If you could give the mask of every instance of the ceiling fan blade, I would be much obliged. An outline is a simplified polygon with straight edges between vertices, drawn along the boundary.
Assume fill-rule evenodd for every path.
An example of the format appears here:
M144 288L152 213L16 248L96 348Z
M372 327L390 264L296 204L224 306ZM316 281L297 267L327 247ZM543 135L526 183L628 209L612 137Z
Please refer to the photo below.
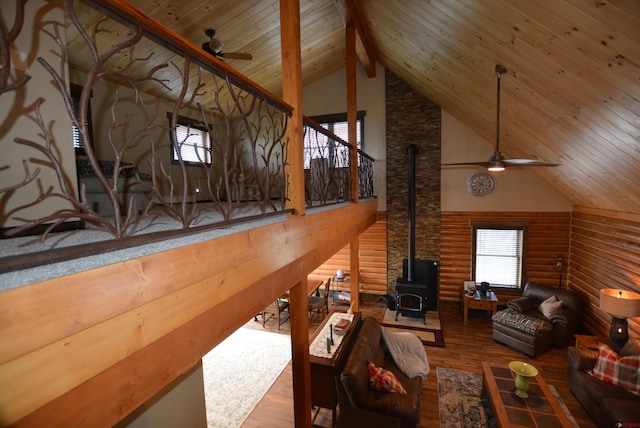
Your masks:
M486 162L464 162L460 163L453 163L443 164L440 166L479 166L488 167L490 163Z
M235 52L225 52L219 54L221 57L229 59L249 60L253 59L251 54L247 53Z
M557 166L560 164L554 163L540 162L540 161L528 159L504 159L503 161L506 165L515 166L525 166L548 167L552 167Z

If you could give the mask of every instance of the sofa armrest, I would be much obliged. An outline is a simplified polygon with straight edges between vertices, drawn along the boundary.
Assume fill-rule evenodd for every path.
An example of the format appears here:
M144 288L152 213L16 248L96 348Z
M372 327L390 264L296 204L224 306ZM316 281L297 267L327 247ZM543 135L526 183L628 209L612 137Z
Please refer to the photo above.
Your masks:
M507 304L507 306L516 310L517 311L524 313L536 308L538 306L538 302L532 298L526 297L521 297L511 300Z
M562 307L550 314L549 319L552 323L563 323L567 325L573 327L577 327L578 323L578 314L572 310L566 307Z
M568 349L568 368L571 370L581 371L592 370L597 360L597 351L589 351L583 350L570 346Z
M411 394L376 392L371 391L361 402L359 408L376 413L382 414L401 419L404 427L407 421L411 426L419 420L419 411L420 407L419 398Z

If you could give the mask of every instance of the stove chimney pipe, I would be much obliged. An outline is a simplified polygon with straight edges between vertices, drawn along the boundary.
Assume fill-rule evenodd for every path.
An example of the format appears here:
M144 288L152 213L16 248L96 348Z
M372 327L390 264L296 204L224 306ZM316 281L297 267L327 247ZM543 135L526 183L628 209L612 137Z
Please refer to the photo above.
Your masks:
M414 144L410 144L407 148L407 152L409 160L408 177L408 213L409 227L408 246L407 269L407 282L413 282L415 270L414 271L415 261L415 167L416 157L418 153L418 146Z

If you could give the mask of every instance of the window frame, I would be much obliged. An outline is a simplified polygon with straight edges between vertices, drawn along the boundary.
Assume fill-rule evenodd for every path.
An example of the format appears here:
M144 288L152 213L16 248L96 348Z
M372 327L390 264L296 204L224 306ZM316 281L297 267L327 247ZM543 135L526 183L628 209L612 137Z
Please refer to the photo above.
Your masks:
M76 154L81 156L86 155L86 146L93 148L93 132L92 125L91 102L87 103L86 120L86 125L89 141L87 142L83 141L80 133L74 122L71 123L72 129L72 143ZM74 116L78 117L80 102L83 86L76 84L70 82L70 101ZM93 95L91 90L90 95L90 99Z
M476 276L477 266L477 230L519 230L522 232L520 261L521 263L519 275L519 284L512 285L506 284L499 284L491 283L491 288L518 289L522 289L525 283L527 252L528 223L516 222L493 223L481 222L472 222L472 273L472 280L479 281Z
M200 137L204 133L208 135L208 145L197 146L205 152L208 150L209 157L203 161L197 160L185 160L183 156L182 162L187 166L201 166L210 167L213 163L213 146L211 136L211 130L198 121L184 116L178 115L175 123L177 128L173 128L173 117L172 113L166 113L170 124L170 154L172 164L179 164L180 160L177 154L177 134L178 127L186 127L192 130L194 129L200 131ZM206 141L203 137L202 141Z
M337 113L322 115L310 116L310 119L333 132L333 126L337 123L347 123L347 112L340 112L342 113ZM364 150L365 134L365 124L364 120L366 115L366 110L361 110L357 112L357 121L360 122L360 135L356 136L357 144L359 144L358 149ZM331 125L326 127L325 124ZM348 141L346 137L344 141Z
M342 123L347 123L347 112L338 113L323 115L311 116L310 119L332 132L337 136L342 138L339 134L335 133L334 128L335 124ZM365 129L364 119L366 115L366 111L357 111L357 120L359 123L359 135L356 136L356 147L361 150L364 148L364 127ZM307 145L307 141L306 137L303 141L304 146L303 151L305 157L304 162L304 169L310 169L310 165L312 157L311 154L314 151ZM310 154L308 159L306 158L308 152ZM348 142L348 138L343 138L344 140ZM340 157L334 154L338 159Z

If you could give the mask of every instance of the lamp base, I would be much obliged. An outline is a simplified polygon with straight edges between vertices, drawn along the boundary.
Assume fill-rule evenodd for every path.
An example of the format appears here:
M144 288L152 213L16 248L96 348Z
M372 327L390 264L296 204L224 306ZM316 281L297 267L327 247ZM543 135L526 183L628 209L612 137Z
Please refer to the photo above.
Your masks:
M613 316L609 333L610 333L610 342L612 346L618 347L622 347L627 342L629 338L628 331L628 324L626 319L618 318Z

